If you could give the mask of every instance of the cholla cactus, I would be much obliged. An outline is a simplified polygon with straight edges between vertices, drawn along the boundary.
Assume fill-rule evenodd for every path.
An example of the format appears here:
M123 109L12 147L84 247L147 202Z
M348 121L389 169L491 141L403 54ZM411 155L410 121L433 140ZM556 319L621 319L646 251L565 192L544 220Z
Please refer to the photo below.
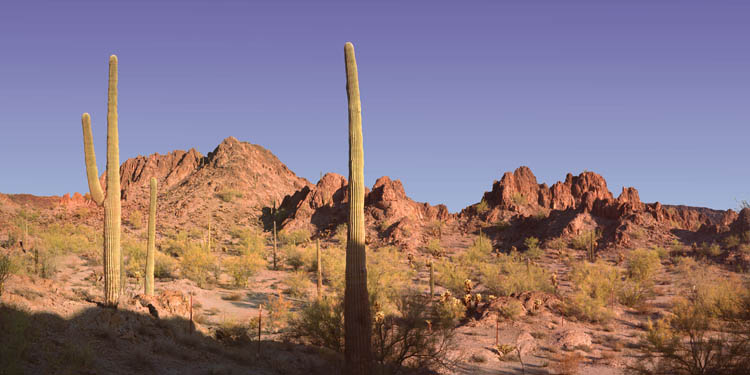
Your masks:
M474 285L472 281L473 280L467 279L464 282L464 292L465 290L466 294L470 294L470 293L474 286Z
M482 295L478 293L474 296L477 303L478 303L482 301Z
M384 321L385 317L384 312L382 311L378 311L375 313L374 320L376 324L378 324L382 323Z

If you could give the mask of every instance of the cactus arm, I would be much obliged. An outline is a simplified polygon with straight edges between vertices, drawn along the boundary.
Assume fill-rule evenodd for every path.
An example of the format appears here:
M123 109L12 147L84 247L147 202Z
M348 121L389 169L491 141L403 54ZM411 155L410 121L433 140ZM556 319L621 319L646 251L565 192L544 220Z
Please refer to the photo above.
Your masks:
M154 294L154 267L155 245L155 224L157 193L157 183L156 179L152 177L150 180L150 199L149 212L148 231L147 254L146 264L145 291L144 291L146 295L151 296Z
M98 176L98 171L92 136L90 115L87 113L82 114L82 124L84 144L85 163L89 188L92 198L97 205L102 205L104 200L104 195Z
M364 166L360 95L358 81L358 74L354 49L352 43L345 43L345 58L347 85L349 124L349 208L348 235L346 258L346 279L344 308L345 312L345 373L350 375L355 374L369 375L371 371L371 324L367 281L364 216Z

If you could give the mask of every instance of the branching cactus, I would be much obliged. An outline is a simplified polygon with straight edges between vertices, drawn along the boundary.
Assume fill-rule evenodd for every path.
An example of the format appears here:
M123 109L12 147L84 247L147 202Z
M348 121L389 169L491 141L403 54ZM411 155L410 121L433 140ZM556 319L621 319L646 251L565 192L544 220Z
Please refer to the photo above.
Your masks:
M89 189L93 200L98 205L104 207L104 249L103 254L105 305L115 307L119 299L121 287L120 281L121 255L120 243L121 207L120 174L117 100L118 70L118 58L113 54L109 60L109 77L107 123L107 152L106 175L106 197L100 183L92 137L90 116L87 112L82 115L82 119L85 159Z
M156 179L152 177L150 180L150 200L149 211L148 232L147 253L145 279L145 294L148 296L154 296L154 267L155 245L155 224L156 214L157 192L157 183Z
M349 209L345 280L345 375L369 375L371 371L371 323L367 281L364 214L364 166L360 95L356 60L353 44L346 42L345 47L345 60L347 85L349 124Z

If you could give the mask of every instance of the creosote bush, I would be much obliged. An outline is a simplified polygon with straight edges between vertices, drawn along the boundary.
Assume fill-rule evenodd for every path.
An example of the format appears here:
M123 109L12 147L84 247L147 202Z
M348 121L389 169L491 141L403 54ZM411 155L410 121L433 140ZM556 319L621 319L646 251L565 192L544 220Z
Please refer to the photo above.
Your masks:
M265 260L260 252L248 252L237 257L228 258L223 261L223 265L227 273L231 276L235 287L248 287L248 279L256 274L256 273L267 265Z
M434 256L435 257L440 257L444 255L444 249L440 243L440 240L437 238L431 238L425 247L430 255Z
M544 254L539 245L539 239L535 237L529 237L524 240L524 245L526 249L525 255L532 259L538 259Z
M278 240L282 246L287 245L291 245L295 246L303 244L310 240L310 233L306 230L301 229L293 231L282 230L278 232Z
M203 288L208 284L212 277L215 278L218 270L218 262L215 256L205 250L199 245L194 243L190 243L182 256L180 264L182 276L195 282L199 287Z
M0 255L0 296L2 296L4 288L4 284L7 279L11 273L11 262L10 258L6 255Z
M217 198L218 197L224 202L231 202L236 198L240 198L243 196L242 193L236 190L230 189L225 189L217 193Z
M475 209L477 213L478 214L482 214L488 211L489 207L488 203L483 199L480 202L475 205Z
M292 297L300 299L306 299L308 296L310 288L312 284L307 273L303 271L297 271L292 273L284 279L284 283L287 287L284 292L288 294Z
M574 264L570 276L575 288L573 292L566 300L564 306L564 311L567 315L594 322L603 322L608 320L613 316L609 307L615 302L621 283L621 277L618 269L599 260L595 263L579 262Z
M521 293L527 291L538 291L553 292L554 288L550 281L550 273L543 268L537 265L524 260L521 255L516 253L512 254L500 254L491 262L484 263L479 266L480 282L489 290L491 294L502 296Z

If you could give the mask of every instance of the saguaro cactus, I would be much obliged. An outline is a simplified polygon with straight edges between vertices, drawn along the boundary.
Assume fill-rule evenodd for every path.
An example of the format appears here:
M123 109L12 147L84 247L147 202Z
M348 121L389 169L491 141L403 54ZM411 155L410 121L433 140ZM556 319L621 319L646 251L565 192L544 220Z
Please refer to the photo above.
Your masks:
M354 46L348 41L345 45L345 60L347 83L349 123L349 210L345 281L345 299L344 303L345 321L345 373L351 375L369 375L371 371L371 324L367 281L364 216L364 166L360 95Z
M155 225L157 193L157 183L156 179L152 177L150 180L150 201L149 210L148 233L147 252L145 278L145 294L149 296L154 295L154 267L155 245Z
M106 198L98 178L98 171L92 137L90 116L87 112L82 115L82 119L85 159L89 189L93 200L98 205L104 207L104 242L103 261L104 273L105 305L116 306L119 298L121 285L120 284L121 252L120 247L121 205L119 149L117 99L118 69L118 58L113 54L109 60L109 77L107 123L107 152L106 175Z
M316 246L317 268L317 284L316 282L317 290L317 298L320 299L322 295L322 274L321 253L319 239L317 239L316 242Z

